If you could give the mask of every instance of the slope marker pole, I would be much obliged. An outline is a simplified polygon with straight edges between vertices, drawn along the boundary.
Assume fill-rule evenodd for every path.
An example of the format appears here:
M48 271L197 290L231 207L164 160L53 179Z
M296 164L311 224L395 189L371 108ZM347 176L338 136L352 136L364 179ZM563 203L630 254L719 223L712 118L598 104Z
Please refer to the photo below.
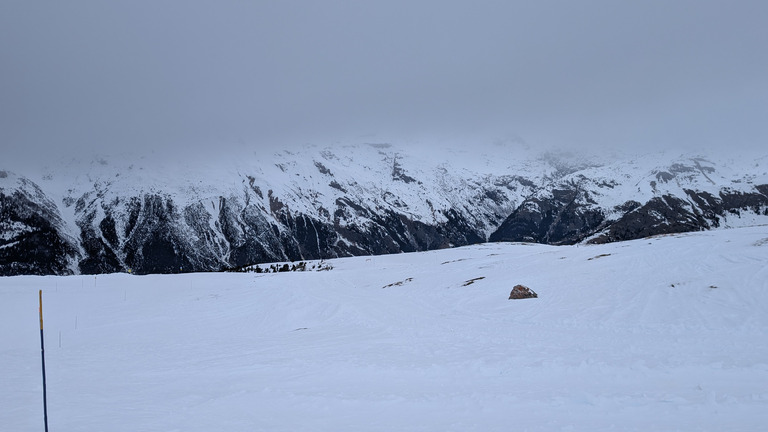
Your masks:
M42 299L42 290L39 290L39 306L40 328L41 353L42 365L43 394L44 421L45 427L45 431L48 432L47 400L46 380L45 367L44 345L43 324Z

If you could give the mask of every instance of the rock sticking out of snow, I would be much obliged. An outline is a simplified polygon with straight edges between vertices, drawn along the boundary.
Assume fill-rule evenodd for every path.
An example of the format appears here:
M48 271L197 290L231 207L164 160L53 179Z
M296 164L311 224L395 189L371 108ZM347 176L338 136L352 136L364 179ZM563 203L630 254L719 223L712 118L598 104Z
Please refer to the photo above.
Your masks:
M523 285L515 285L513 289L510 294L509 299L519 299L532 298L536 298L539 296L534 291L527 287Z

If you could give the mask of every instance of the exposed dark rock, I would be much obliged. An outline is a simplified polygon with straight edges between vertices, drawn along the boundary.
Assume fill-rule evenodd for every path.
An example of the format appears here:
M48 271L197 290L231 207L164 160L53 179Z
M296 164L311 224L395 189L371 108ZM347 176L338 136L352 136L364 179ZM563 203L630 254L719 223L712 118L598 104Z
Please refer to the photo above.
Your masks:
M486 279L485 278L485 277L480 276L482 277L478 277L470 279L466 281L461 285L463 286L467 286L471 285L480 280Z
M709 224L705 218L693 212L690 203L676 197L667 195L655 198L639 208L626 214L607 228L602 235L590 241L590 243L601 243L634 239L656 235L696 231L710 228Z
M509 299L521 299L532 298L536 298L539 296L534 291L527 287L523 285L517 285L513 287L513 288L510 294Z
M592 200L588 191L578 184L562 184L549 193L535 195L525 201L504 220L497 230L490 235L489 241L518 241L554 244L573 244L589 238L589 243L602 243L635 239L655 235L697 231L719 227L725 217L739 217L742 212L757 214L768 214L768 185L757 185L753 193L722 190L717 197L707 192L685 190L686 196L680 197L665 195L653 198L644 204L630 200L612 210L622 214L617 220L607 220L604 211ZM670 167L676 174L689 173L699 169L678 164ZM665 176L658 172L657 179L664 180Z
M347 193L347 190L336 181L334 180L329 183L329 186L334 188L344 193Z
M66 275L73 274L69 264L80 255L74 239L65 233L65 228L57 207L42 191L36 184L22 177L16 177L15 187L11 189L0 188L0 275L8 276L17 275ZM12 176L8 172L2 171L4 180Z
M392 175L392 180L402 181L406 183L413 183L418 181L410 176L406 174L404 170L398 161L398 157L396 155L393 162Z
M595 232L605 218L602 210L593 205L587 193L576 186L571 189L554 189L548 197L534 197L522 203L499 227L490 237L490 241L521 241L554 244L571 244L582 240Z
M686 190L687 200L668 195L654 198L643 205L626 213L603 230L602 234L590 240L590 243L603 243L635 239L655 235L705 230L720 226L722 219L728 215L738 215L742 212L759 213L768 206L768 197L762 192L766 185L756 186L757 192L747 193L724 190L716 197L706 192Z
M665 183L673 179L674 175L668 172L663 171L656 174L656 179L661 182Z
M319 162L315 161L314 164L315 166L321 174L326 175L333 176L331 172L326 166Z

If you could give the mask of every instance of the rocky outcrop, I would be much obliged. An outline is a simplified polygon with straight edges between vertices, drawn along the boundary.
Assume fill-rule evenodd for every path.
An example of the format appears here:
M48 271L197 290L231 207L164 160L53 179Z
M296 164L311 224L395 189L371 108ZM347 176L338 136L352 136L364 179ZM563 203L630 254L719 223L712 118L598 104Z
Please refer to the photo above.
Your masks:
M522 285L515 285L512 290L509 297L510 300L517 299L538 298L538 294L526 286Z

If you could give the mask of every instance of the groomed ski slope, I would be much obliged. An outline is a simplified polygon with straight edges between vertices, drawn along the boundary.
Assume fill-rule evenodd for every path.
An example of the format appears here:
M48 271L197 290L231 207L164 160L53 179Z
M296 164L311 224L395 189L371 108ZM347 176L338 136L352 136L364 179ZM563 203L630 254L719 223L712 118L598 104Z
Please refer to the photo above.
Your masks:
M659 237L597 246L553 246L522 244L491 244L422 253L333 260L331 271L266 274L198 274L155 276L106 275L98 276L0 278L0 431L42 431L42 391L36 290L43 289L50 431L58 431L612 431L616 430L755 431L768 428L768 226ZM511 288L520 282L538 292L539 299L507 300Z

